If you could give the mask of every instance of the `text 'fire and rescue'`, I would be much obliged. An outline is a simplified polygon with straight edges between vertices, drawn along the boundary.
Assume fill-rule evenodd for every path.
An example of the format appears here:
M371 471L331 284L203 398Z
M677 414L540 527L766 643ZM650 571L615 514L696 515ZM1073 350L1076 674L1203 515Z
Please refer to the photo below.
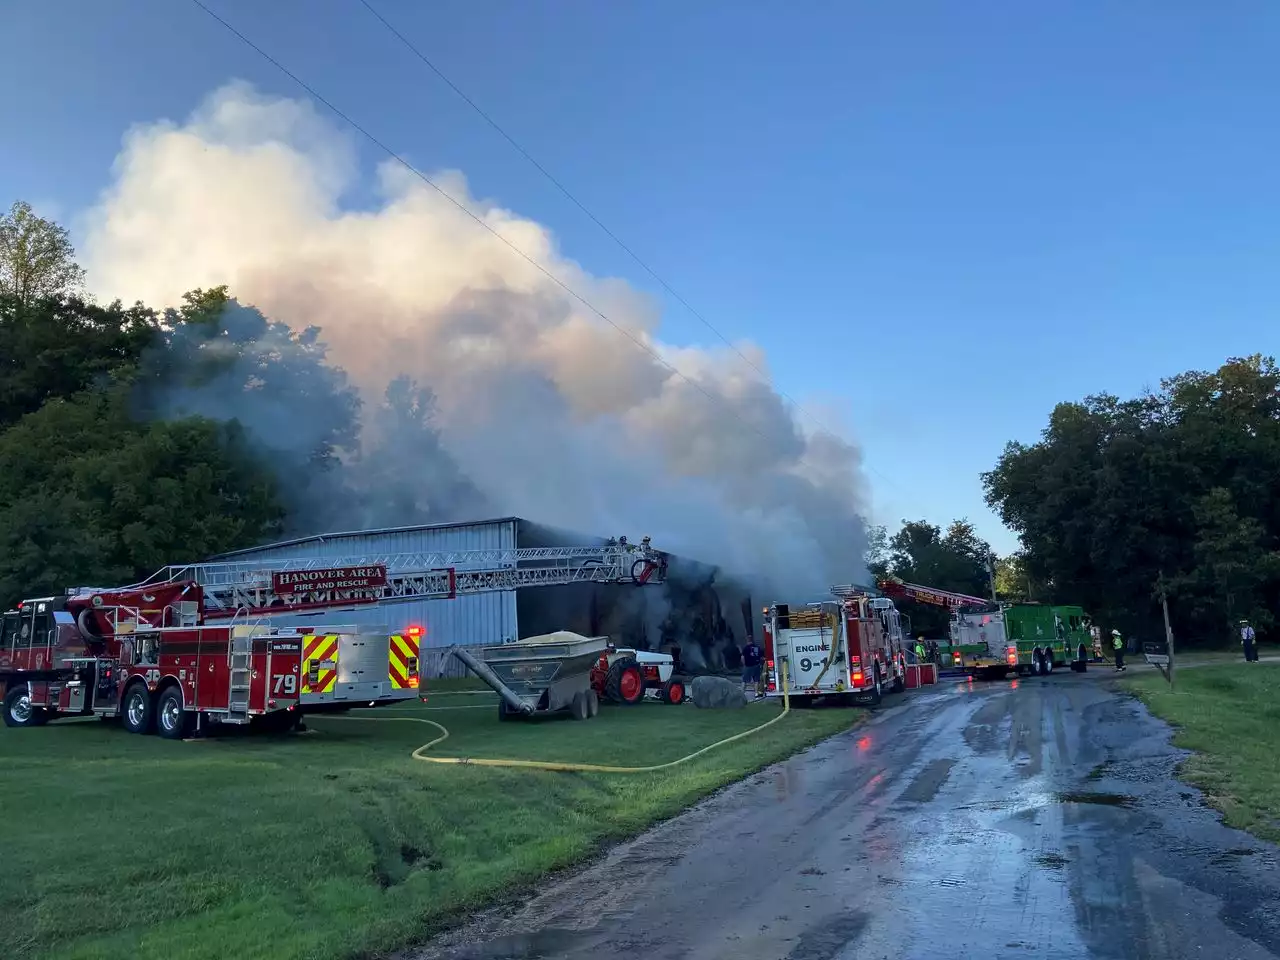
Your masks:
M385 564L357 567L341 567L311 570L277 572L273 574L273 588L276 593L285 594L339 590L373 589L385 586L387 581Z

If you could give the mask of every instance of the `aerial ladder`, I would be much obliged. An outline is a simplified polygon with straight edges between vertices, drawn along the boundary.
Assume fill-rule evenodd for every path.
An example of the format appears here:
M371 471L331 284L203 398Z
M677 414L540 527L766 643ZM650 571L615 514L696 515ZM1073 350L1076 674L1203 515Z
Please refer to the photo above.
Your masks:
M651 547L649 537L633 545L624 537L598 545L520 548L442 552L378 553L327 556L216 561L166 566L142 582L123 588L73 588L67 595L86 596L123 590L135 591L187 582L201 586L202 617L205 621L238 617L267 617L368 604L428 599L452 599L460 596L538 586L556 586L583 582L657 584L666 579L667 557Z
M994 600L907 582L895 577L887 577L877 581L878 590L888 596L946 608L950 614L950 641L949 658L953 668L963 670L968 674L981 676L1001 674L1008 667L1000 609Z

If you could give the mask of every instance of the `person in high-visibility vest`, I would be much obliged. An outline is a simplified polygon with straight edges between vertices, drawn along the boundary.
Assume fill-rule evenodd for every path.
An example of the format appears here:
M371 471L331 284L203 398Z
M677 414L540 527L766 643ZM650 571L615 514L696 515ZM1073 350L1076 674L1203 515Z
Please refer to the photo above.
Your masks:
M1115 669L1123 672L1126 668L1124 662L1124 643L1119 629L1113 629L1111 633L1113 649L1115 661Z
M922 664L926 662L926 653L922 635L921 635L917 640L914 651L917 663Z

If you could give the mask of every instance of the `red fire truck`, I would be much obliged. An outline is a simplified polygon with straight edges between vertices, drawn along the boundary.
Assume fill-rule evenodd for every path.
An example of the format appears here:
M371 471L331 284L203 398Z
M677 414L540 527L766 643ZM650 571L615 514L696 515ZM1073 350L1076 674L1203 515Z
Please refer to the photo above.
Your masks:
M337 625L334 618L362 606L535 586L580 582L660 583L666 571L665 557L650 549L647 538L640 546L618 541L592 546L340 558L328 557L222 562L167 567L142 584L117 589L75 588L63 596L26 600L0 620L0 684L3 688L3 718L7 726L37 726L58 715L120 716L127 730L179 739L213 722L289 729L306 713L399 702L419 697L419 647L424 630L410 625L394 633L378 628Z
M779 688L782 661L786 660L791 703L800 704L819 697L838 697L853 702L879 703L884 692L899 692L905 689L906 666L900 617L890 598L870 596L854 586L832 587L838 600L809 604L801 608L779 603L765 609L763 680L767 697L781 697L784 691Z

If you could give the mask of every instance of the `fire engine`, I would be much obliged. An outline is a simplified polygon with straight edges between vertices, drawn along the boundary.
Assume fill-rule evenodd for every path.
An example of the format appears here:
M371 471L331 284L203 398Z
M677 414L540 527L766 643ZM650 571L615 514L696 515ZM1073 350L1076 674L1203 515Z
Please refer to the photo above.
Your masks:
M655 584L665 577L666 559L645 541L635 546L624 539L594 546L213 562L166 567L143 583L121 588L72 588L63 596L25 600L0 620L0 685L4 685L3 716L6 726L36 726L57 716L90 715L121 718L127 730L180 739L213 723L249 724L288 730L306 713L401 701L419 696L419 647L424 631L415 625L395 634L373 628L318 622L290 622L369 604L440 598L523 587L588 582Z
M1069 663L1072 671L1085 672L1088 661L1086 617L1082 609L1075 606L1050 607L1037 604L1009 604L887 578L876 584L886 594L923 603L947 607L951 611L949 655L953 666L981 679L1003 679L1011 669L1021 674L1047 675Z
M819 697L838 697L848 701L878 704L886 691L901 692L905 687L906 666L901 618L890 597L873 597L856 586L835 586L831 592L839 599L809 604L802 608L776 603L765 609L763 679L766 697L781 697L784 691L779 688L782 661L786 661L790 700L799 706Z

